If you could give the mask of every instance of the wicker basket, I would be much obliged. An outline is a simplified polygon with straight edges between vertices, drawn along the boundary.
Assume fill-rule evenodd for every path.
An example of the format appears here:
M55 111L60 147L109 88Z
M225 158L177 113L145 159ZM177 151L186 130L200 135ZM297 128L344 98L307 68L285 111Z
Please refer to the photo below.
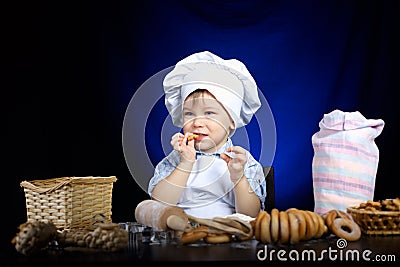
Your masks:
M118 179L114 176L104 177L98 177L89 176L85 177L65 177L42 180L24 181L20 183L24 190L26 199L27 217L27 221L42 221L47 222L52 221L59 230L65 230L79 228L86 228L99 221L99 218L106 222L112 222L111 215L113 183Z
M355 221L360 227L363 233L371 235L393 235L400 234L400 211L372 211L363 209L359 209L356 207L348 207L347 212L351 214Z

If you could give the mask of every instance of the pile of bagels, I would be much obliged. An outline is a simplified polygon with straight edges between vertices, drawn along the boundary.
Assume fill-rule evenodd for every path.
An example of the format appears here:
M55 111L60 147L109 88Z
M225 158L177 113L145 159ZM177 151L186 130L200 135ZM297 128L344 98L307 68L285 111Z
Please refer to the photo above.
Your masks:
M249 222L250 227L244 227L238 223L236 227L245 233L244 235L239 235L235 232L223 231L224 228L217 229L213 229L212 225L199 225L184 233L181 238L181 244L193 243L202 240L208 243L216 244L230 242L236 240L242 241L254 238L258 241L265 244L269 243L286 244L296 244L300 242L319 238L333 234L348 241L355 241L361 238L361 230L359 226L353 219L350 214L340 210L333 210L321 215L312 211L293 208L282 211L275 208L268 212L263 210L259 212L255 219ZM228 227L235 227L231 223Z
M359 225L355 223L351 216L345 212L338 210L332 210L322 215L312 211L293 208L288 209L284 211L280 211L275 208L269 213L265 211L261 211L256 218L254 222L254 233L255 239L263 243L297 244L302 241L306 241L312 239L316 239L333 234L348 241L357 241L361 236L361 231Z
M265 211L261 211L256 218L255 223L255 239L263 243L295 244L299 242L321 237L328 232L328 228L325 224L324 219L316 213L308 210L303 210L292 208L284 211L280 211L275 208L269 213Z

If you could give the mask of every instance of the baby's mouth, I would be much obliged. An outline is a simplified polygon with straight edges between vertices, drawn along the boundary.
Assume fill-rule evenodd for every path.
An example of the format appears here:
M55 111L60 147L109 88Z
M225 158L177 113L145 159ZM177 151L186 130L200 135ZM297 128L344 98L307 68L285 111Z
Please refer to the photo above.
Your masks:
M196 141L200 141L209 136L206 134L195 133L199 136L194 140Z

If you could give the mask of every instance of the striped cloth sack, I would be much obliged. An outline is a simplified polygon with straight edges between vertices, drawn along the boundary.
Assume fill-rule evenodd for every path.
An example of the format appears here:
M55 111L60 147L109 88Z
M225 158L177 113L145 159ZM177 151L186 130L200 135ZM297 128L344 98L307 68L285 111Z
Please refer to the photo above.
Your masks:
M360 112L344 112L339 110L335 110L328 114L324 114L323 118L319 123L320 130L312 136L312 142L314 153L312 164L312 171L314 198L315 203L314 210L316 213L323 214L332 209L336 209L346 211L347 207L356 205L368 200L373 200L375 185L375 180L378 166L379 156L379 150L375 143L375 139L382 132L384 125L384 121L380 119L366 119Z

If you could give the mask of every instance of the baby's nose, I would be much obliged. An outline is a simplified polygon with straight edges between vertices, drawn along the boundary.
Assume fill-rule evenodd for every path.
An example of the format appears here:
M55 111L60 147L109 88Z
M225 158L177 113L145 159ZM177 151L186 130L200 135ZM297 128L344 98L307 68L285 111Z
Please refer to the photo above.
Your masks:
M195 118L194 117L193 124L193 125L197 127L199 126L203 126L204 124L204 118L203 116L199 116Z

